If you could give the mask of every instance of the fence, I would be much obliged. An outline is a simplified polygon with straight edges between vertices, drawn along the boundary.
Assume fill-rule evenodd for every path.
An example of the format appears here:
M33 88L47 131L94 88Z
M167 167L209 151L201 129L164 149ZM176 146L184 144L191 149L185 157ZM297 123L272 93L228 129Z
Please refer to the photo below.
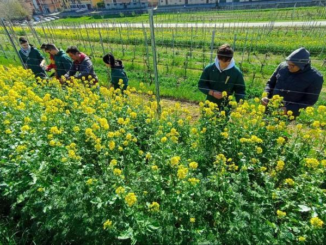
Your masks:
M175 98L196 101L203 100L203 96L198 90L197 84L203 68L208 64L214 61L217 47L224 43L230 43L236 51L235 58L237 64L243 72L247 83L248 97L260 96L264 85L279 63L292 51L300 46L304 46L311 51L312 59L312 64L326 76L325 62L326 30L321 24L315 21L307 21L298 26L275 27L274 21L255 28L245 22L226 23L218 25L209 25L196 22L192 24L182 22L186 20L195 20L197 16L189 16L185 14L178 15L155 16L155 44L153 44L150 32L149 23L143 23L133 24L126 22L104 21L90 24L82 23L66 24L44 23L39 26L13 26L11 22L5 23L9 33L8 36L2 28L0 35L0 59L5 63L19 63L19 57L14 51L10 38L14 41L16 47L18 48L18 36L26 36L30 42L38 47L43 43L53 43L64 49L73 44L91 57L98 75L104 85L110 78L103 64L101 57L106 53L111 52L118 58L123 60L132 85L137 87L141 81L154 90L155 75L153 61L153 49L157 54L157 66L162 95ZM325 8L319 8L314 12L319 16L325 16ZM297 16L298 12L293 10L281 16ZM175 20L174 25L166 23L168 19ZM219 19L222 16L214 16ZM323 92L322 98L326 97ZM324 103L322 99L320 103Z

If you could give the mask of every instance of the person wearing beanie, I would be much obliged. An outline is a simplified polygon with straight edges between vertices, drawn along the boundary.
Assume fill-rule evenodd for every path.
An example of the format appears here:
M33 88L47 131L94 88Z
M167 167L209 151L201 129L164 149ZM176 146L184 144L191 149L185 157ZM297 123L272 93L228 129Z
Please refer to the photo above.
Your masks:
M265 92L267 92L267 97L262 99L262 104L266 106L271 98L275 95L283 96L283 105L282 109L286 115L288 111L292 111L293 115L297 117L300 113L300 110L309 106L313 106L317 101L323 85L323 77L319 71L311 67L310 53L305 48L301 47L290 54L286 59L286 61L281 63L274 72L265 87Z
M31 69L35 76L35 77L46 78L47 76L45 71L43 67L45 66L45 60L44 58L39 51L30 44L29 43L27 39L23 37L19 37L19 41L21 48L19 51L19 54L24 64L25 68L30 69Z
M245 84L242 73L235 63L233 56L234 51L228 44L224 44L219 47L217 52L217 56L214 63L211 64L206 67L205 68L200 78L198 85L198 89L203 93L207 95L206 100L216 103L220 109L224 109L224 107L227 103L228 96L234 94L237 102L245 98Z
M103 62L105 63L107 67L111 68L111 83L110 87L114 87L114 89L118 89L119 87L123 92L128 86L128 78L126 72L124 71L124 67L121 60L116 60L112 54L106 54L103 58ZM123 85L122 89L120 86L119 81L122 80Z
M63 50L59 49L53 44L47 44L45 48L45 52L49 53L53 58L54 59L56 75L56 78L59 79L67 73L70 69L72 65L72 61L71 60L68 56Z

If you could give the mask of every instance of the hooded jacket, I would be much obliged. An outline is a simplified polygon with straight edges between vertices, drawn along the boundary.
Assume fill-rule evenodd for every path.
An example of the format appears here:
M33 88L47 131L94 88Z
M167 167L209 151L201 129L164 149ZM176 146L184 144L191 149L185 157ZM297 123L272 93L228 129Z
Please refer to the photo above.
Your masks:
M124 90L127 88L128 84L128 78L126 72L124 71L124 67L121 60L116 60L114 67L111 68L111 83L113 84L114 88L115 89L120 88L119 81L121 78L123 81L124 86L123 86L122 90Z
M45 78L46 76L46 74L44 70L40 65L40 64L44 58L38 50L31 45L30 46L30 51L27 56L26 56L22 50L19 50L19 54L27 69L31 69L35 76L38 77Z
M239 69L235 64L234 60L232 58L231 62L227 68L223 70L220 69L219 63L217 57L215 61L216 62L206 66L200 78L198 85L199 90L203 93L207 95L206 100L216 103L220 106L224 99L217 99L209 94L209 91L212 90L221 92L226 91L228 95L232 95L234 92L237 102L245 98L245 85L242 73Z
M97 83L98 79L94 71L93 65L89 57L82 53L81 53L79 61L74 61L69 71L65 75L66 78L73 76L78 79L80 79L84 76L87 80L90 75L93 78L91 79L95 79L95 83ZM79 73L76 75L77 71Z
M54 54L54 59L56 67L55 69L56 69L57 74L57 78L61 78L61 76L65 75L70 69L72 65L72 62L68 56L63 50L59 49L59 51L55 56Z
M314 105L317 101L322 88L323 80L323 76L315 69L311 67L310 62L304 65L303 69L301 69L297 72L293 73L290 72L286 63L287 62L282 62L277 68L266 85L265 90L268 94L268 98L271 98L275 95L279 95L283 97L284 104L287 110L293 112L294 116L298 116L300 108L306 108L306 107Z

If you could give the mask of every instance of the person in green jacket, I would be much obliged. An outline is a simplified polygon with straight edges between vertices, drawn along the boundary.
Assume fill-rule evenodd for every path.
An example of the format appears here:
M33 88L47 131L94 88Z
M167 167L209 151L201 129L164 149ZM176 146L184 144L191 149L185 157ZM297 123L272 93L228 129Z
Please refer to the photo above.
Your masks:
M237 102L245 98L245 85L242 73L236 65L235 67L235 62L233 58L234 51L228 44L224 44L218 48L217 55L215 62L205 67L205 68L200 78L198 85L199 90L203 93L207 95L206 100L216 103L220 108L224 107L226 102L227 96L234 94Z
M30 69L31 69L34 74L36 77L45 78L47 77L46 73L44 69L45 64L45 60L44 58L39 51L30 44L29 43L26 38L20 36L19 41L21 48L19 51L19 54L24 64L25 68Z
M45 52L46 52L53 56L55 65L56 74L56 78L59 79L67 73L70 69L72 65L72 61L71 60L68 56L63 50L59 49L53 44L47 44L45 47Z
M111 83L110 87L114 87L114 89L118 89L118 88L122 89L122 91L126 90L128 86L128 78L126 72L124 71L124 67L121 60L116 60L112 54L106 54L103 58L103 60L106 65L106 66L111 68ZM121 79L123 83L123 87L121 88L119 83L120 79Z

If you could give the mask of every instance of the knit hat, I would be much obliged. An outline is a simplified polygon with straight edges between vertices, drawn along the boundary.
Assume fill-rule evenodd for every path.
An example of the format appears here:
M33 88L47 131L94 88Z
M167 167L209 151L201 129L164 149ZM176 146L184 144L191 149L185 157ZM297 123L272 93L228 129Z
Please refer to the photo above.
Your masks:
M302 71L308 63L309 65L310 63L310 55L309 51L302 47L292 52L286 59L286 61L290 61L300 68Z

